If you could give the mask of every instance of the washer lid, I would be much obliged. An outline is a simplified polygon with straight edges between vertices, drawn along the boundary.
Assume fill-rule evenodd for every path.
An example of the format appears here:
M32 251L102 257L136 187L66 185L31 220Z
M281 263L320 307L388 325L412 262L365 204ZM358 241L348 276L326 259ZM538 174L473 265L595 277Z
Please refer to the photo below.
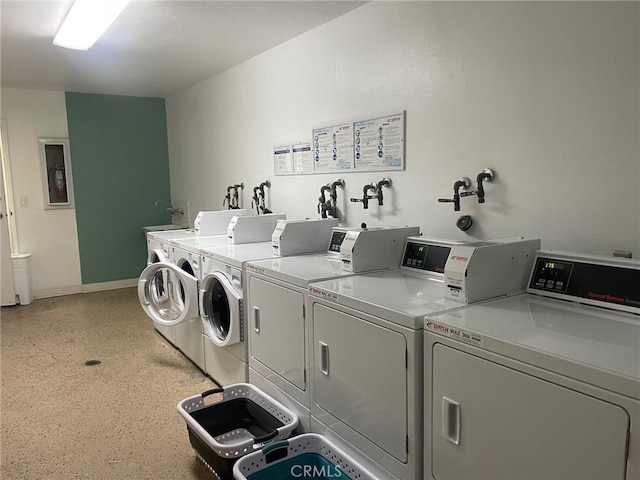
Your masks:
M159 262L147 266L140 275L138 286L138 295L140 303L144 311L154 322L168 326L175 325L198 316L198 282L196 278L175 265L167 262ZM177 291L184 295L177 298Z
M241 297L227 277L221 272L213 272L203 279L200 290L200 310L205 332L208 338L215 344L222 347L232 345L242 341Z

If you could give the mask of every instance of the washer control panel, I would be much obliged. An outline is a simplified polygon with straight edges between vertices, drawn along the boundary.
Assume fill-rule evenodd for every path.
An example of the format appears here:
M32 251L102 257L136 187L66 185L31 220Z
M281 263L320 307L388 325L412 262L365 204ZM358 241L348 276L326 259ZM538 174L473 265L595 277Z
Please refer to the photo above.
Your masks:
M591 256L561 252L538 252L534 265L527 290L531 293L588 304L596 305L640 314L640 261L634 260L600 256Z

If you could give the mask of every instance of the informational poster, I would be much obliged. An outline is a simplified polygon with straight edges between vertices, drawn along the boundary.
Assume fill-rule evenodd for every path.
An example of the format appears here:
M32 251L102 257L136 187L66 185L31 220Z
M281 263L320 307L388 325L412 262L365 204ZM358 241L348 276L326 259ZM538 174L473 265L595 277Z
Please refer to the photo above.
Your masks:
M308 142L302 142L292 145L293 168L294 174L308 174L313 173L313 160L311 148L311 143L307 141Z
M289 175L294 173L292 157L292 150L290 145L283 145L279 146L274 146L273 151L274 171L275 175Z
M327 127L317 128L312 131L313 151L313 161L315 173L324 173L334 171L352 170L354 168L353 157L353 124L350 122Z
M405 166L405 116L404 112L354 122L353 130L354 154L355 170L360 171L403 170Z

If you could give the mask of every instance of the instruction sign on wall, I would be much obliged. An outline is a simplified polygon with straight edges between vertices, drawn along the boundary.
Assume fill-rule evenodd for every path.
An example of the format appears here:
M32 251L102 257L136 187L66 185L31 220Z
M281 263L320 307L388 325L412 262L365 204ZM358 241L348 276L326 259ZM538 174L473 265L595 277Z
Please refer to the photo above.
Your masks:
M353 157L353 150L352 123L343 123L315 129L312 132L314 172L318 173L324 173L328 172L350 170L354 168Z
M404 112L400 113L354 122L354 154L355 170L360 171L385 170L404 170Z
M312 132L311 142L300 142L296 144L280 145L273 148L274 171L276 175L288 175L322 173L360 171L388 171L405 169L405 111L401 110L394 113L350 121L314 128Z

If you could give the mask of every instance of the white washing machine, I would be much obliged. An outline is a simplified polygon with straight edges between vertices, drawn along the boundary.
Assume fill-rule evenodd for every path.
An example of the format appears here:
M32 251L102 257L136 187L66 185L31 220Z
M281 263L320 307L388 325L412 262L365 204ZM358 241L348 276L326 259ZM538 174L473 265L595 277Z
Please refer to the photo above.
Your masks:
M423 453L422 445L423 433L423 317L428 313L461 308L466 304L490 298L523 292L526 287L527 276L541 240L516 238L484 242L453 242L416 237L407 239L399 269L371 273L313 283L309 287L308 309L311 316L308 350L311 357L311 397L312 430L318 433L333 432L381 468L387 470L389 477L411 480L422 477Z
M202 271L200 257L200 250L204 248L211 248L229 245L228 235L219 235L217 236L170 240L170 262L175 265L187 274L193 276L198 282L202 280ZM182 351L184 355L200 368L205 371L203 332L203 326L199 316L196 315L175 325L176 346ZM176 302L184 309L187 294L182 282L174 282Z
M640 261L557 252L539 252L525 294L425 318L425 435L424 442L425 478L490 479L640 479Z
M245 294L245 267L247 262L261 259L320 251L325 248L333 227L339 222L335 219L318 219L316 220L295 220L279 221L274 230L271 242L242 245L229 245L225 247L204 249L200 251L202 278L200 285L200 314L204 328L205 371L219 384L223 386L248 381L248 345L246 334L246 323L243 305Z
M229 210L217 212L201 212L196 219L198 230L191 234L191 238L179 238L169 241L169 260L147 266L140 276L138 287L138 296L144 311L158 326L173 329L174 343L186 356L200 368L204 370L204 346L202 340L202 325L200 321L197 298L200 275L200 248L206 246L223 245L233 242L241 243L255 239L264 241L270 239L277 220L287 217L283 214L275 214L255 216L246 214L246 210L240 210L240 216L232 215L239 210ZM168 284L167 294L160 298L157 294L159 284ZM205 236L201 232L215 232L217 235ZM232 227L238 235L234 236L229 235Z
M246 266L248 293L247 312L249 339L249 381L297 412L303 429L310 431L310 383L308 342L307 337L309 329L305 304L309 283L319 280L352 275L360 272L398 267L406 236L419 234L419 226L350 231L345 234L339 230L332 237L328 252L334 252L339 248L340 252L338 256L305 255L250 262Z
M171 240L193 238L197 238L204 235L218 235L227 234L228 225L233 216L242 216L250 214L247 210L228 210L226 211L199 212L195 220L193 229L176 229L164 231L150 231L146 234L148 250L147 266L153 263L170 262L170 248L169 244ZM168 288L170 281L168 274L166 273L155 278L152 292L155 297L155 303L162 304L168 304L170 292ZM165 325L154 321L154 328L173 345L176 346L176 327L172 325Z

